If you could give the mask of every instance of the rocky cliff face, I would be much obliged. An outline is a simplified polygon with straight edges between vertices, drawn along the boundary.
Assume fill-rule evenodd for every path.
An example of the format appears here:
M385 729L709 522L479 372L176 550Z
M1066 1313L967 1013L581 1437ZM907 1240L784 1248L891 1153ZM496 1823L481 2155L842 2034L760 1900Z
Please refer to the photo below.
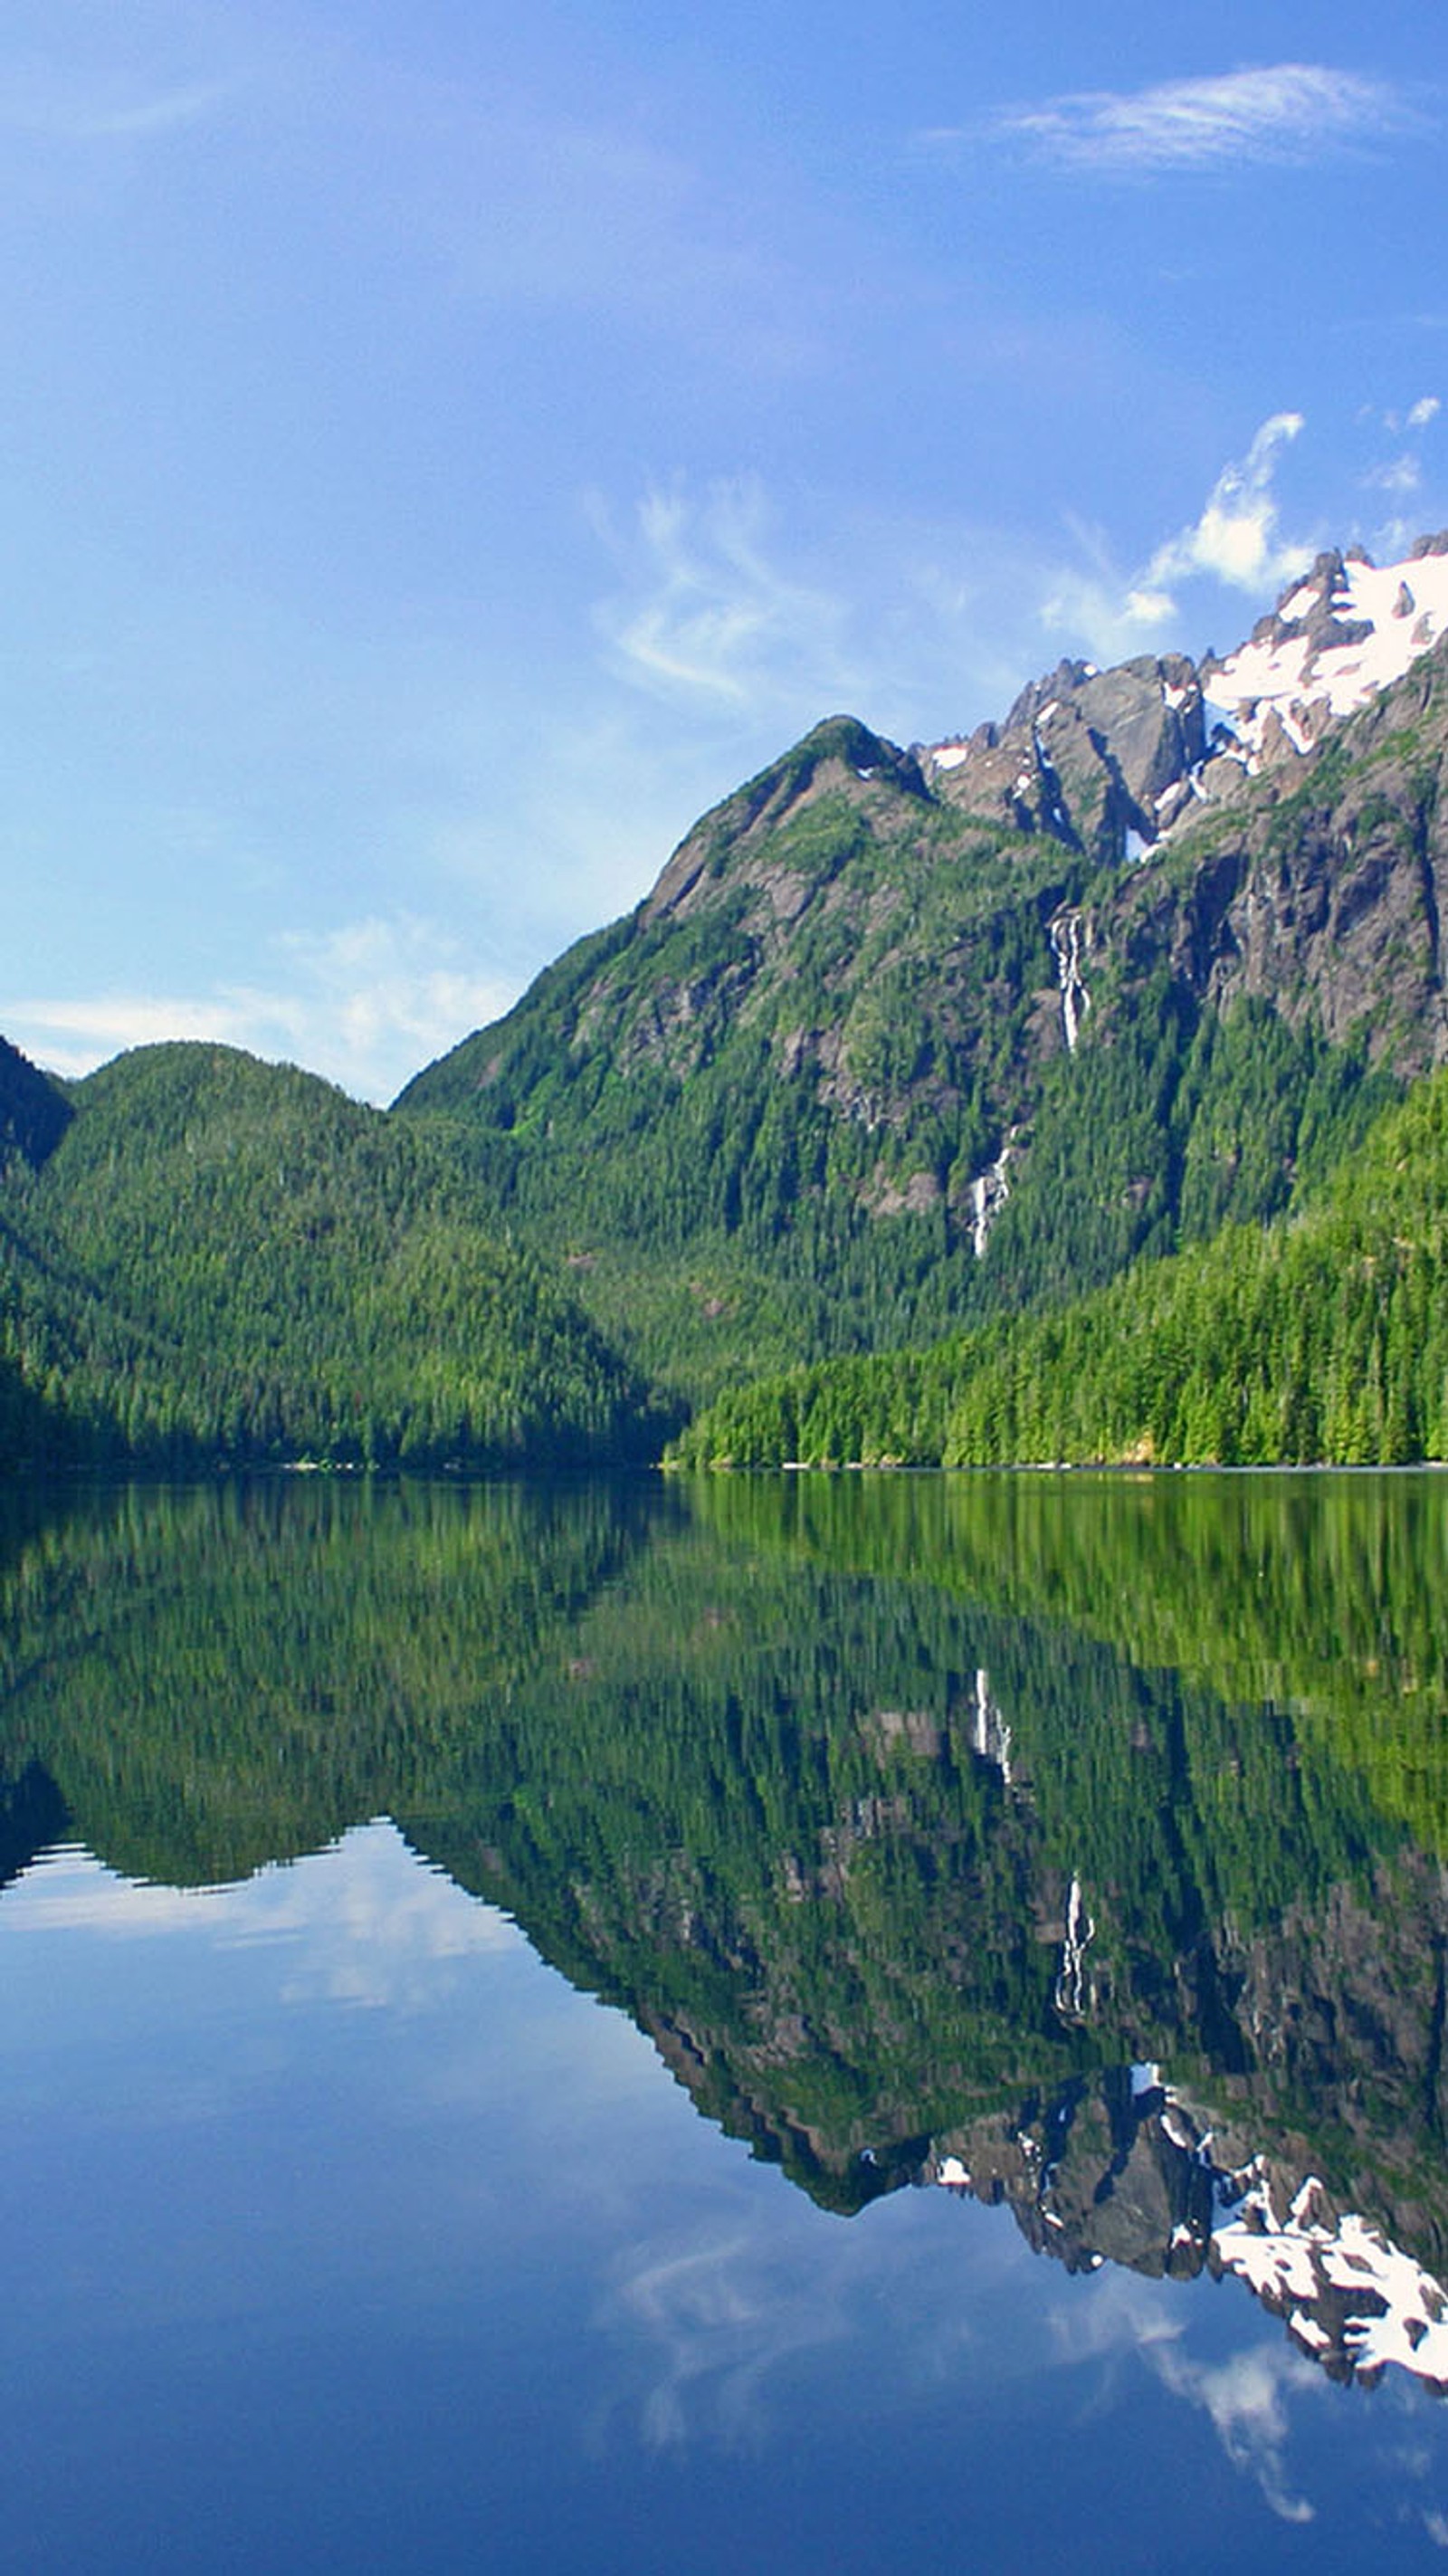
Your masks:
M1175 824L1163 859L1124 889L1111 914L1111 933L1129 976L1162 962L1206 1003L1224 1009L1244 994L1261 998L1297 1024L1310 1017L1338 1044L1363 1030L1375 1057L1409 1078L1444 1060L1448 1047L1440 924L1448 848L1441 815L1448 736L1448 661L1436 648L1355 716L1335 721L1313 749L1298 752L1284 733L1268 736L1256 768L1222 751L1204 773L1215 789L1214 768L1227 763L1222 793Z
M934 793L948 806L1024 834L1049 833L1067 847L1106 865L1124 857L1131 843L1150 845L1189 791L1185 783L1203 767L1207 752L1202 681L1189 658L1175 655L1134 661L1104 673L1084 662L1062 662L1054 673L1024 690L1002 725L985 724L966 740L938 744L923 753L920 763Z

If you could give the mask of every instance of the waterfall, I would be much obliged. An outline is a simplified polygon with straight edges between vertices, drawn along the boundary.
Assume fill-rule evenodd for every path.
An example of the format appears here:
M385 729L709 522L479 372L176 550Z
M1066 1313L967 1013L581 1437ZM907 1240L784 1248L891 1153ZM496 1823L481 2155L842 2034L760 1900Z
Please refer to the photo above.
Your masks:
M1056 961L1062 1000L1063 1025L1068 1051L1075 1053L1081 1022L1091 1000L1081 975L1081 967L1089 946L1089 937L1081 912L1074 908L1062 908L1049 924L1049 938Z
M973 1252L978 1260L984 1256L994 1220L1010 1194L1005 1172L1011 1148L1006 1144L997 1160L984 1169L969 1182Z

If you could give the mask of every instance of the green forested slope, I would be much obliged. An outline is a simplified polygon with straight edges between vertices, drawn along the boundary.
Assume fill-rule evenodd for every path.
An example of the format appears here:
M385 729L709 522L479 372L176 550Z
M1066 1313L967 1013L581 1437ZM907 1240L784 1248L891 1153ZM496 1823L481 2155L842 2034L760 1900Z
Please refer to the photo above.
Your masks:
M540 1260L505 1243L439 1142L390 1124L313 1077L210 1045L138 1049L74 1088L75 1116L37 1171L13 1170L0 1209L5 1259L0 1294L0 1430L12 1457L114 1456L143 1461L311 1456L336 1462L445 1464L569 1459L658 1447L638 1386Z
M1348 1463L1448 1458L1448 1075L1417 1085L1300 1216L1267 1227L1232 1225L1203 1248L1138 1268L1112 1286L1051 1314L1018 1317L913 1353L818 1365L722 1399L685 1434L677 1453L683 1464L881 1461L960 1464L1139 1460L1236 1463L1331 1460Z

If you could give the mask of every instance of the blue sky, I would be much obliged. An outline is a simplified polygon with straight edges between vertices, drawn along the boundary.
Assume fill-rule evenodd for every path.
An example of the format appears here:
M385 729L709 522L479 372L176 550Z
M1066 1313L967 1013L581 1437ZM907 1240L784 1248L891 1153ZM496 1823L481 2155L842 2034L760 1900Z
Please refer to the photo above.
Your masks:
M845 707L901 741L937 739L995 713L1062 654L1230 647L1317 545L1358 540L1382 559L1448 514L1448 280L1442 257L1448 38L1434 11L1226 4L1191 15L1104 0L1089 10L739 0L719 14L640 0L537 0L528 14L455 0L11 0L0 48L0 835L10 892L0 1029L45 1063L76 1071L149 1036L212 1034L308 1064L374 1099L506 1003L567 940L633 904L695 816L823 715Z

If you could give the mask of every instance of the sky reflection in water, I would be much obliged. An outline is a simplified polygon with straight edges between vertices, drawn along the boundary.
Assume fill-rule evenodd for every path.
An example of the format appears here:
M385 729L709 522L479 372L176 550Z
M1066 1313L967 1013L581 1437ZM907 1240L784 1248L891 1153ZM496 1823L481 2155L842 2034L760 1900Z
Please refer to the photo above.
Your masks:
M1413 2391L1379 2390L1362 2473L1402 2480L1392 2520L1344 2489L1331 2418L1346 2403L1233 2285L1153 2283L1115 2269L1071 2280L1029 2253L1007 2218L935 2192L901 2193L846 2221L822 2213L698 2119L637 2030L539 1964L506 1916L461 1894L377 1822L323 1853L216 1894L126 1885L74 1850L37 1864L2 1900L11 2184L12 2532L28 2565L391 2563L423 2549L449 2563L597 2567L737 2563L744 2549L863 2566L912 2547L986 2548L1009 2565L1068 2540L1089 2564L1107 2511L1116 2562L1141 2563L1190 2488L1211 2500L1211 2546L1273 2554L1284 2526L1344 2513L1387 2545L1448 2533L1441 2421Z
M1056 2550L1087 2566L1176 2566L1415 2563L1448 2542L1448 2413L1398 2372L1372 2390L1336 2388L1236 2282L1154 2280L1109 2264L1076 2277L1031 2251L1009 2215L936 2188L901 2189L841 2218L700 2114L635 2023L544 1964L506 1912L464 1891L381 1818L233 1886L199 1889L125 1880L72 1844L32 1862L0 1895L0 2044L6 2078L8 2517L13 2563L46 2568L465 2565L595 2569L762 2564L876 2568L917 2557L1025 2566Z

